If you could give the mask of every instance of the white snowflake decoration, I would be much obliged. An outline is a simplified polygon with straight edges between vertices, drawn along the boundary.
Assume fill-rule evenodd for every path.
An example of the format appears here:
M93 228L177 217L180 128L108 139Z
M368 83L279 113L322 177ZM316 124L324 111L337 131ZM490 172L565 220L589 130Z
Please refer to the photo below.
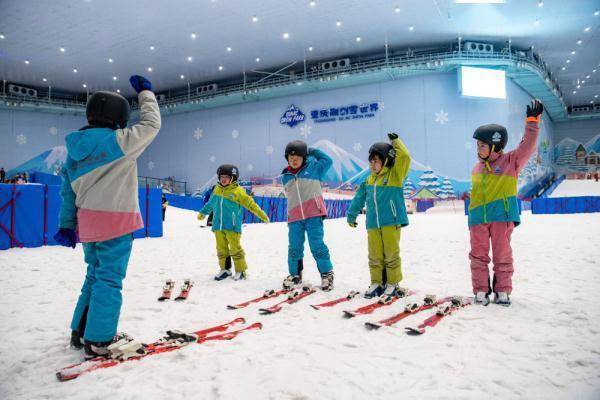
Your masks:
M353 149L355 152L359 152L362 148L362 146L360 142L356 142L355 144L354 142Z
M234 129L231 134L233 139L237 139L238 138L240 134L239 131Z
M303 137L303 138L308 139L308 136L311 135L312 126L305 124L300 129L299 135Z
M49 128L49 133L54 136L56 136L58 133L58 128L53 126Z
M194 134L193 136L196 140L200 140L203 136L203 129L201 128L197 128L194 130Z
M23 145L27 143L27 138L24 134L20 134L16 136L16 141L19 145Z
M253 164L248 164L247 168L248 170L249 171L253 171L254 168Z
M435 122L440 123L438 124L443 125L449 121L448 117L448 113L441 109L440 111L435 113Z
M216 159L217 158L213 155L212 154L209 158L209 161L212 163L214 163Z
M385 109L385 103L382 101L378 103L379 107L379 109Z
M149 170L153 170L155 166L154 162L153 161L149 161L147 165L147 166Z
M266 145L265 151L267 155L272 155L274 152L274 147L272 145L268 145L267 147Z

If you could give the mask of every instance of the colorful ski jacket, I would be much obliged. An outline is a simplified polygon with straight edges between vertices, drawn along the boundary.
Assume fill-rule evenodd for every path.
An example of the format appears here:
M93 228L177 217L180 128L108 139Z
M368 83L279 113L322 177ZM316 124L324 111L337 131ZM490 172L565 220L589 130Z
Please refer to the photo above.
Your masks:
M347 216L347 221L354 224L358 215L366 204L366 229L380 228L384 226L397 225L404 226L409 225L403 193L403 183L408 173L411 159L408 149L400 139L396 139L391 142L396 154L395 164L390 168L384 166L377 175L371 173L361 185L351 203Z
M505 153L492 153L487 162L481 161L476 164L472 172L472 188L468 214L468 226L498 221L505 222L511 221L518 225L520 220L517 198L517 181L519 172L523 169L532 155L536 151L539 129L539 118L529 117L526 121L525 132L521 142L515 150Z
M286 168L282 172L282 181L288 202L288 223L306 219L318 216L326 216L327 212L322 193L321 183L326 173L333 163L332 159L324 152L315 148L309 148L307 159L303 166L294 174Z
M217 184L214 188L209 200L200 211L201 214L207 215L213 213L212 231L216 231L227 230L241 233L241 229L243 217L243 208L247 209L252 213L256 215L262 220L268 220L268 216L237 182L224 186Z
M59 219L60 228L77 229L81 242L96 242L109 240L134 231L143 227L138 201L138 177L136 160L157 135L161 125L161 118L159 109L154 93L145 89L138 96L140 107L140 122L128 128L114 130L107 128L90 128L73 132L66 136L67 158L61 172L63 179L61 191L62 201Z

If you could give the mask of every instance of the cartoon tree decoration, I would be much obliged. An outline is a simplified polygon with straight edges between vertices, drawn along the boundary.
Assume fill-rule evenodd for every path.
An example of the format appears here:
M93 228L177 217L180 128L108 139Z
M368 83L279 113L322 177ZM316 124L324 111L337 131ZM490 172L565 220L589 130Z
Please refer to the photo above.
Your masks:
M410 177L407 177L407 178L404 183L404 189L403 193L405 199L410 199L413 194L415 193L416 189Z
M440 189L440 184L439 179L431 169L429 169L422 174L418 183L418 185L422 187L426 187L428 190L437 195Z
M455 193L454 189L450 180L446 177L443 181L440 189L439 196L444 199L449 198L455 197Z

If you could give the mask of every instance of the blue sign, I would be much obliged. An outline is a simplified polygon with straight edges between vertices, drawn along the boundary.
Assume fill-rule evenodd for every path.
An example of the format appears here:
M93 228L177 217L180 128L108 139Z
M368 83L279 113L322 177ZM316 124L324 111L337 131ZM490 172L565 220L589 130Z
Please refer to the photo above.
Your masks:
M363 103L359 105L354 104L340 107L332 107L313 110L310 112L311 118L315 123L320 123L336 121L353 120L367 118L372 118L379 109L379 103L374 102L372 103Z
M284 113L280 120L280 123L288 125L289 127L293 127L301 122L305 121L305 115L299 108L292 104Z

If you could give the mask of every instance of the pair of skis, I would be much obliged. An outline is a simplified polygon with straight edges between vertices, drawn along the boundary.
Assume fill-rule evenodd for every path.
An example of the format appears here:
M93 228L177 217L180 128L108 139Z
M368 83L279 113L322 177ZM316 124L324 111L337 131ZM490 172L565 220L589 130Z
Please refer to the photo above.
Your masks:
M193 343L201 344L211 341L231 340L243 332L251 330L258 330L262 329L262 324L258 322L252 324L235 330L228 330L232 327L245 323L244 318L237 318L229 322L208 328L202 329L189 334L177 331L168 331L166 336L152 343L143 345L143 353L127 358L114 358L98 357L62 368L56 374L59 381L68 381L95 370L109 368L129 361L142 359L151 356L176 350Z
M177 301L181 301L186 300L188 296L190 291L194 284L191 279L185 279L185 280L181 288L180 294L173 300ZM175 281L168 279L163 287L163 291L162 295L158 299L158 301L165 301L170 299L172 294L173 289L175 285Z
M249 305L276 298L282 295L287 295L286 299L271 306L266 308L260 308L259 311L262 315L273 314L282 310L286 305L295 303L315 293L317 291L311 286L303 286L288 290L283 289L278 291L272 290L268 290L263 293L263 295L257 298L234 305L228 305L227 309L239 309L247 307Z

